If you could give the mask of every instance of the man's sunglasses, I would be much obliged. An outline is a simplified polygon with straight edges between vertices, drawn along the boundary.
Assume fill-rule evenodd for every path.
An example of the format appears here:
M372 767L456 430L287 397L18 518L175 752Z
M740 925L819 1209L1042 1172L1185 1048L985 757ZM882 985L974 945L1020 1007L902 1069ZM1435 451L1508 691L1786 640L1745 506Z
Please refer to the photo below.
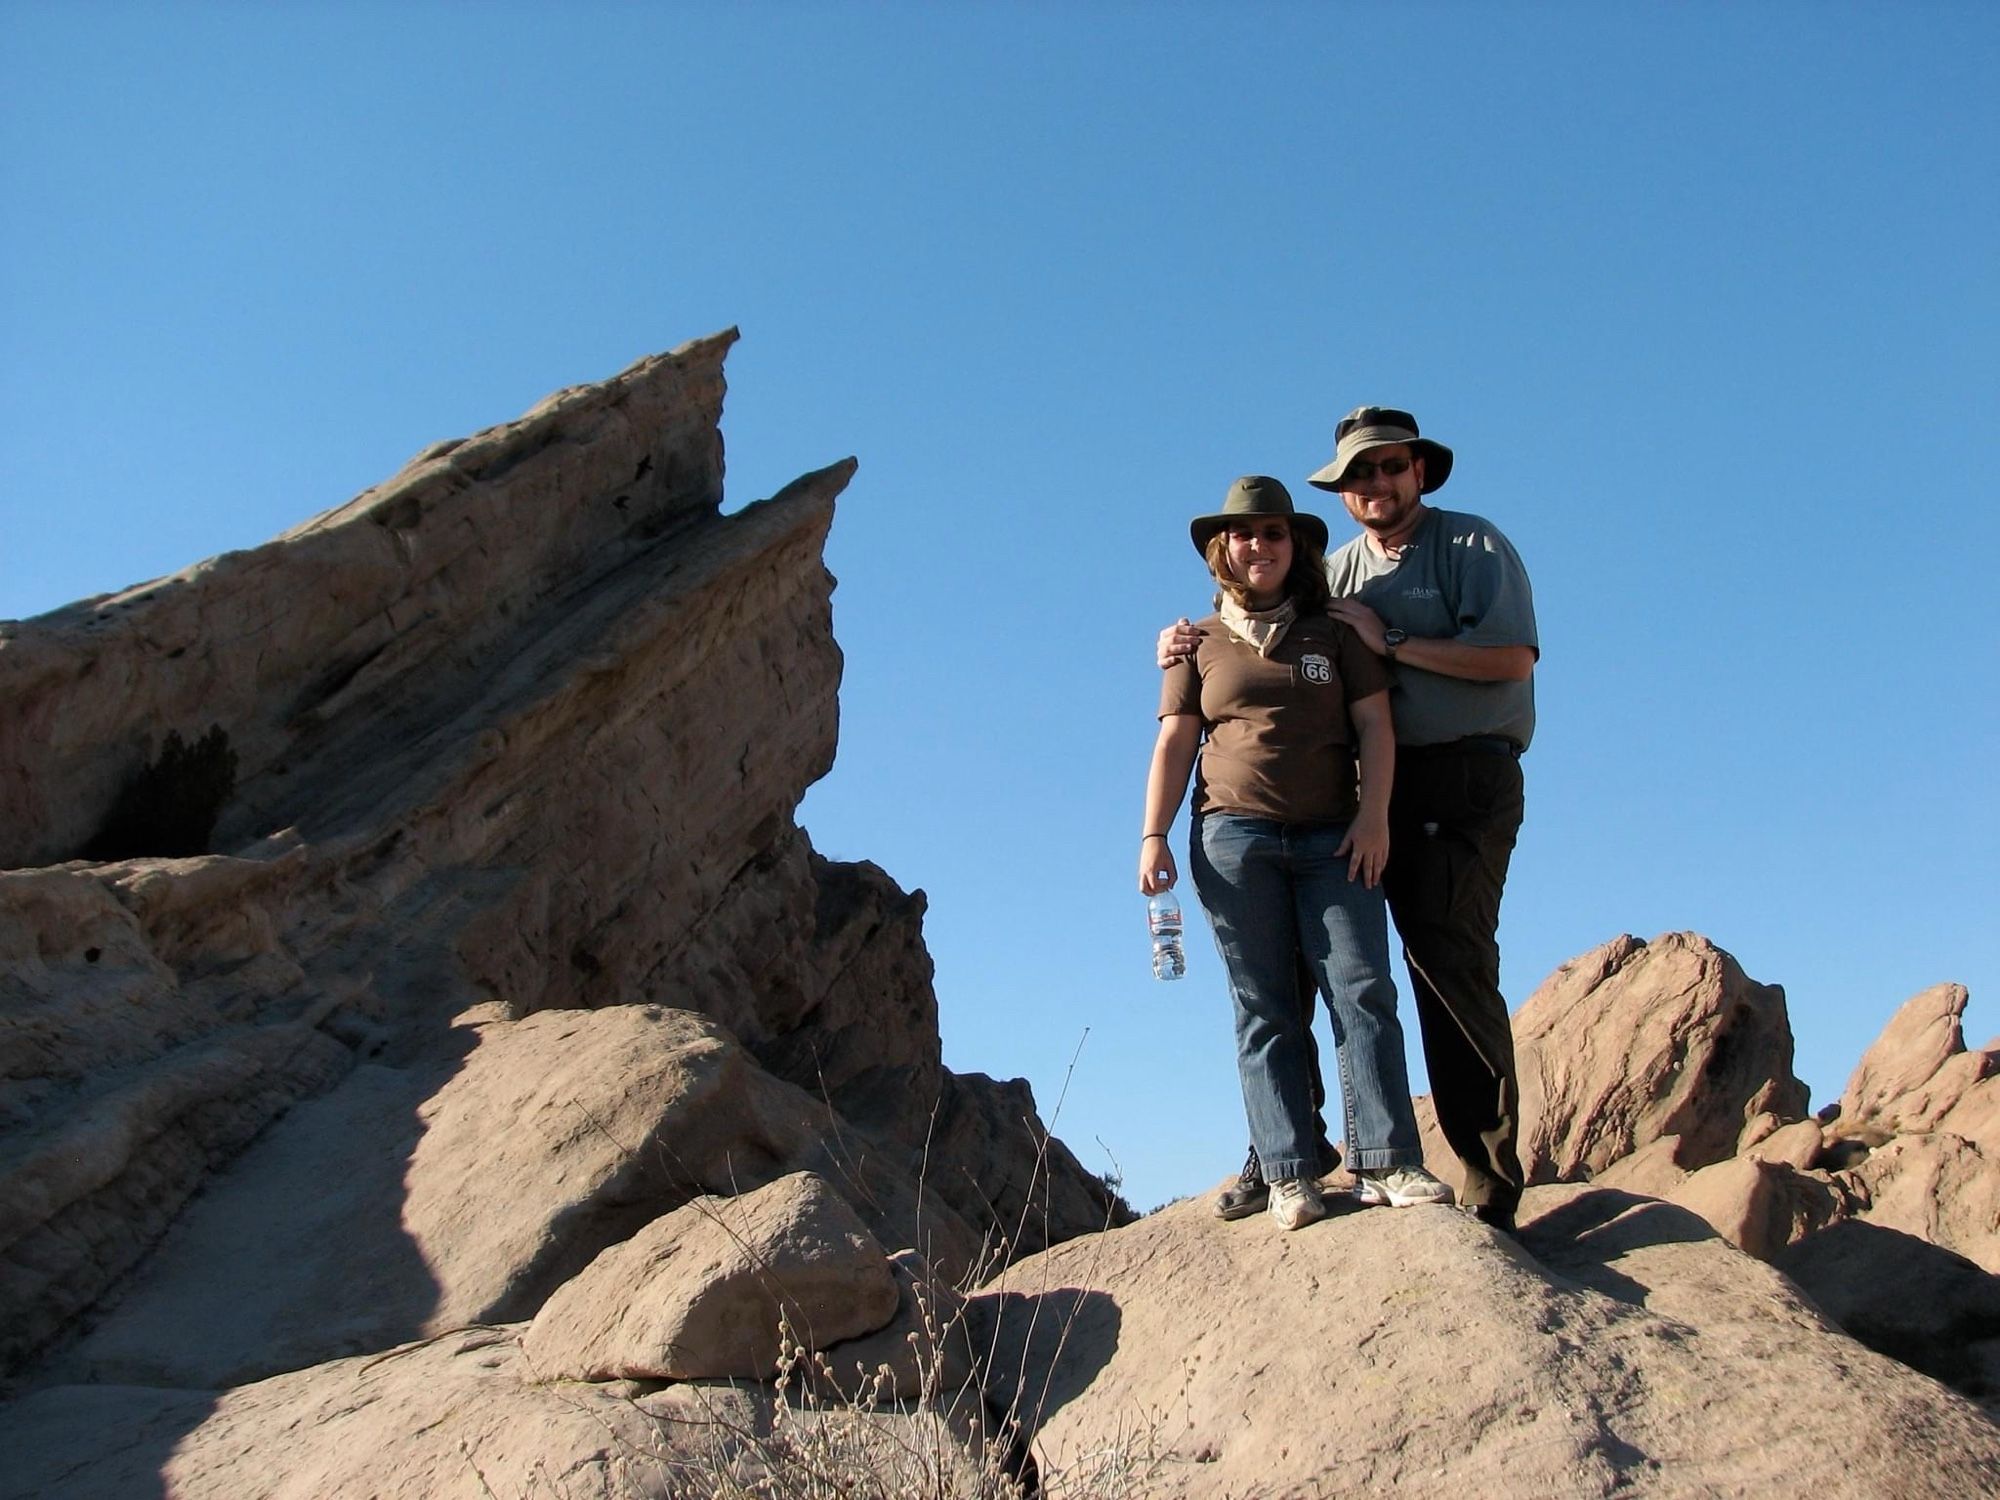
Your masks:
M1341 478L1341 484L1370 482L1378 473L1391 477L1399 476L1409 471L1413 465L1413 460L1407 457L1394 457L1378 462L1358 459L1349 464Z

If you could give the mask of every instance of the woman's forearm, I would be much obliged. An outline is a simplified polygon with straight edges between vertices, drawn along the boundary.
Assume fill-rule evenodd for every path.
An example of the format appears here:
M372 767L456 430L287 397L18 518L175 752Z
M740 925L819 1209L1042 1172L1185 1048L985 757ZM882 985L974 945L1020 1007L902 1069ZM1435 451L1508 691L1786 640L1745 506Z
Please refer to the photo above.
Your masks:
M1165 836L1183 798L1200 733L1200 719L1187 715L1163 717L1148 774L1145 815L1138 864L1139 889L1149 897L1174 885L1178 879L1177 865Z

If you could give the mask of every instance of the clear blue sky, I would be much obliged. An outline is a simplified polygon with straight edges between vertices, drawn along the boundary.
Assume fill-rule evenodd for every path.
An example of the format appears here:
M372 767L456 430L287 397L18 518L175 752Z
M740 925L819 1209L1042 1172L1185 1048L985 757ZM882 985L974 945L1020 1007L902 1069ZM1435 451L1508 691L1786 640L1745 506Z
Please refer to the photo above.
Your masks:
M513 418L546 393L731 324L730 504L852 452L862 461L828 547L845 675L839 762L800 813L818 846L927 890L948 1063L1031 1080L1048 1114L1083 1043L1057 1129L1144 1208L1233 1171L1244 1139L1218 962L1199 929L1186 982L1151 981L1134 878L1142 777L1155 727L1154 632L1209 596L1184 525L1248 470L1299 481L1329 455L1336 416L1363 400L1408 406L1459 458L1445 501L1498 520L1533 572L1544 645L1527 819L1504 912L1505 983L1516 1004L1557 964L1621 932L1702 931L1789 994L1801 1072L1822 1104L1901 1000L1941 979L1973 987L1972 1041L1995 1035L2000 656L1994 469L2000 306L2000 8L1989 4L921 5L7 4L0 21L0 617L27 616L265 539L385 477L426 443Z

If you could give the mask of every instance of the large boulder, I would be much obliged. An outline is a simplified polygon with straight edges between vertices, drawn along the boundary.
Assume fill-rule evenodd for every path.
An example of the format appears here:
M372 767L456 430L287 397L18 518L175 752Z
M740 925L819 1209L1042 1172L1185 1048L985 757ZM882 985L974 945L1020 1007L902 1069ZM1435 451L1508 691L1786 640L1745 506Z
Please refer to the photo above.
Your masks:
M1563 965L1536 990L1514 1018L1521 1097L1521 1159L1531 1183L1585 1179L1658 1140L1675 1137L1674 1164L1687 1172L1733 1156L1746 1124L1762 1112L1793 1119L1805 1113L1808 1092L1792 1071L1793 1043L1782 990L1750 980L1731 956L1695 933L1671 933L1646 943L1627 934Z
M898 1311L900 1291L883 1249L842 1198L813 1173L798 1173L736 1197L699 1197L608 1249L556 1293L536 1317L522 1345L535 1378L543 1380L693 1380L707 1378L772 1380L795 1349L811 1353L883 1328Z
M1747 1156L1709 1165L1691 1174L1663 1196L1697 1215L1726 1240L1759 1259L1769 1260L1781 1251L1850 1215L1854 1206L1848 1194L1827 1175L1803 1173L1779 1161Z

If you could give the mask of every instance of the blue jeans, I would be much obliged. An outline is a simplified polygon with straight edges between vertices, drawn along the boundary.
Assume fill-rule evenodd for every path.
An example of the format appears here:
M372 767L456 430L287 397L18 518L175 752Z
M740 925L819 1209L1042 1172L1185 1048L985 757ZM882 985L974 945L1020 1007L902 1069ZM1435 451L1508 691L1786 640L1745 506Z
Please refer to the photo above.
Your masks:
M1307 1023L1299 1005L1297 956L1304 955L1329 1006L1336 1045L1349 1165L1372 1170L1421 1163L1422 1154L1410 1093L1390 961L1384 893L1347 877L1348 858L1333 854L1347 832L1342 825L1293 824L1227 813L1210 813L1195 819L1190 851L1192 880L1208 916L1232 989L1239 1074L1250 1132L1268 1181L1319 1174Z

